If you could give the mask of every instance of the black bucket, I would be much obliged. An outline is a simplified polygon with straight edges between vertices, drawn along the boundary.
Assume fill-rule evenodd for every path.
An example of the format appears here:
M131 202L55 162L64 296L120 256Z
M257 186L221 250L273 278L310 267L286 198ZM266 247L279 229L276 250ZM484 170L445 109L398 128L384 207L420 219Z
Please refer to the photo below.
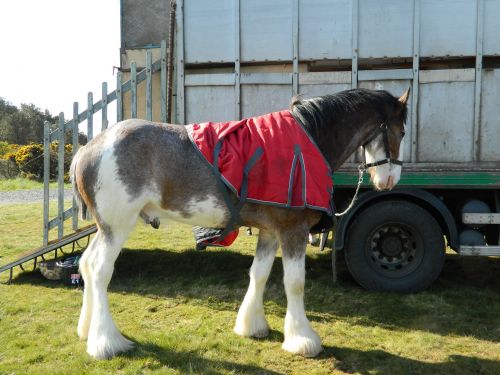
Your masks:
M66 258L62 261L57 261L56 266L61 268L63 272L62 273L62 279L65 285L78 287L83 286L83 279L79 271L79 262L80 256L71 256Z

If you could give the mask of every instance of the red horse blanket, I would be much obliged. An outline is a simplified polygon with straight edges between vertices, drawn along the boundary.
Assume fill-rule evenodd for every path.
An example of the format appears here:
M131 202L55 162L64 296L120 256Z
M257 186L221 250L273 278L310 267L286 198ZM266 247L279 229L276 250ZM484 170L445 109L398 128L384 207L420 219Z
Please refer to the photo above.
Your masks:
M331 215L332 211L330 202L333 186L332 173L328 164L315 143L305 130L295 119L289 111L285 110L243 120L217 123L205 123L186 125L188 134L195 147L210 165L218 169L225 184L241 199L251 202L293 208L309 208L319 210Z

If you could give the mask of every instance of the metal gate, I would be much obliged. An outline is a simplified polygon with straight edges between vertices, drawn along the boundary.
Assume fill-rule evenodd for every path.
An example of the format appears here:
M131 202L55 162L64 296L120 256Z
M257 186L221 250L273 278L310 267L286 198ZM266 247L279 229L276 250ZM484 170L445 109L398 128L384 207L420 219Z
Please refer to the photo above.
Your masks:
M161 122L167 122L167 49L166 42L161 43L161 58L153 63L152 58L152 50L148 50L146 54L146 66L138 71L136 63L132 62L130 66L129 79L125 81L124 74L120 70L117 74L117 85L115 90L108 94L107 83L102 83L102 98L95 103L92 91L88 95L87 108L79 113L79 103L75 102L73 108L73 116L69 121L65 121L65 113L60 113L58 123L59 127L51 132L51 124L45 122L44 135L44 176L43 243L45 247L49 242L49 231L57 227L57 240L64 237L64 222L72 219L72 229L77 230L79 226L76 203L74 199L70 207L65 207L64 196L64 158L65 136L66 132L72 132L73 157L78 149L78 126L83 122L87 122L87 134L89 142L94 136L94 116L101 114L102 124L101 131L108 127L108 106L111 102L116 101L117 106L117 121L127 118L137 118L139 105L145 106L145 119L153 120L153 97L158 96L156 102L161 103ZM50 145L54 141L58 141L57 181L58 198L57 203L57 216L51 218L49 214ZM153 80L155 73L160 82L160 92L153 91ZM145 93L138 98L138 87Z

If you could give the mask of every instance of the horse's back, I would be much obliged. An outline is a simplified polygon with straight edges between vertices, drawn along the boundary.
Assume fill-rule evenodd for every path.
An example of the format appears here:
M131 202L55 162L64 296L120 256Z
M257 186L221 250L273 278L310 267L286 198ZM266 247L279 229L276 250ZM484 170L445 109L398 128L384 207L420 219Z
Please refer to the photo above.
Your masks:
M200 203L208 201L215 206L222 206L222 198L217 188L216 182L208 167L196 153L184 126L149 122L144 120L125 120L111 127L97 136L85 146L81 148L75 158L74 178L79 192L87 205L94 208L98 204L96 196L99 192L109 201L120 201L123 208L125 202L137 203L138 208L143 204L156 207L154 213L159 213L158 209L177 213L175 216L182 221L195 214L188 209L192 202ZM223 212L218 221L223 220Z

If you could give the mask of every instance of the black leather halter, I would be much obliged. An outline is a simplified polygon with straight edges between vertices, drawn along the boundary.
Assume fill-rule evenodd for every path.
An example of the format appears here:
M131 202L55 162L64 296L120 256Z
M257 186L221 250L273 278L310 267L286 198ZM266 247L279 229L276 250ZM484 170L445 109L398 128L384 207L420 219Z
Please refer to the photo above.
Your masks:
M384 121L379 127L374 135L366 142L362 145L363 161L359 166L359 176L357 186L352 200L348 207L344 211L340 213L335 213L335 216L338 217L345 215L354 205L357 199L358 194L361 186L363 182L363 175L367 168L374 167L386 164L390 165L394 164L402 166L403 165L402 161L395 159L391 158L390 154L388 136L388 126ZM382 133L385 152L387 158L371 163L366 163L365 146L376 138L380 134L378 133Z
M388 135L388 128L387 123L383 122L378 129L376 134L368 141L362 146L363 160L362 168L366 169L386 164L394 164L402 166L403 162L397 159L391 158L390 153ZM370 163L366 163L365 146L378 136L378 133L382 133L383 139L384 148L386 156L386 158Z

